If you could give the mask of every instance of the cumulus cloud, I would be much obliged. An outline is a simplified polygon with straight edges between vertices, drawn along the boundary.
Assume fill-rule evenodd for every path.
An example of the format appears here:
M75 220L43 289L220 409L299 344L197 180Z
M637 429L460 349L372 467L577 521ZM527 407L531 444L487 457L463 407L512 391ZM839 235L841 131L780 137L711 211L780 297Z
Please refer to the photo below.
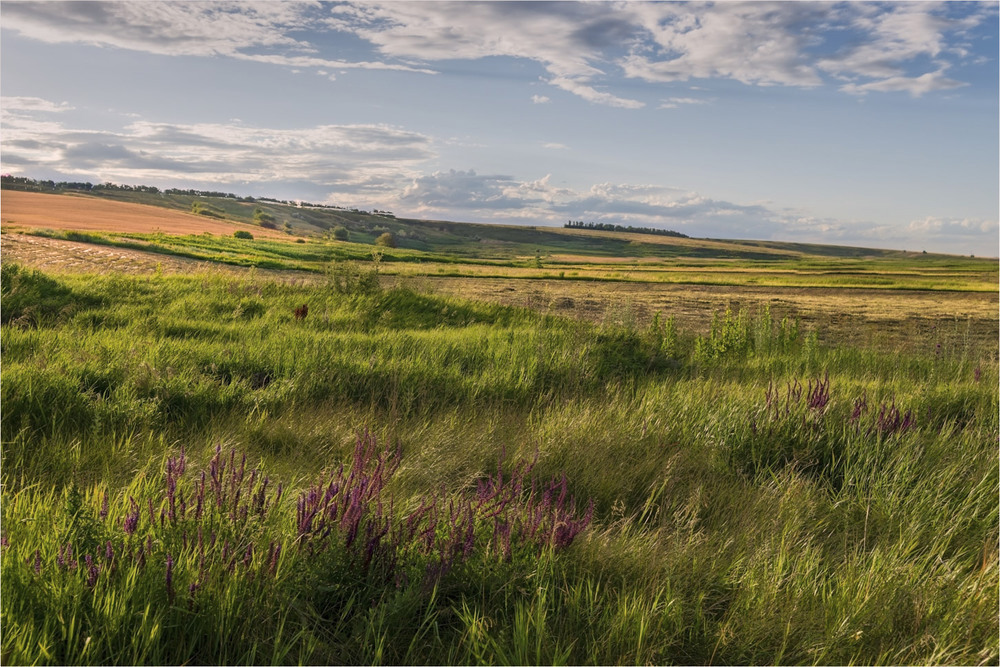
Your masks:
M463 171L440 171L413 179L400 198L398 205L412 215L505 221L526 221L562 224L567 219L585 219L589 221L669 228L700 236L759 237L792 224L790 217L760 205L745 205L706 197L698 193L664 186L603 183L582 190L552 185L551 174L534 181L523 181L509 175L479 174L473 170Z
M534 104L547 104L551 102L550 98L546 96L537 95L533 95L531 99Z
M823 82L804 50L817 38L815 26L825 18L828 10L825 6L808 3L722 3L694 6L673 3L632 5L631 9L640 25L652 38L652 43L639 44L622 64L626 76L653 82L685 81L691 78L729 78L749 84L815 86Z
M101 180L152 184L168 181L196 181L202 183L275 183L306 180L323 187L346 190L359 195L397 193L418 172L416 167L434 156L431 137L391 126L370 124L324 125L298 129L279 129L248 126L237 123L179 124L135 121L116 131L79 130L57 122L39 120L33 113L4 107L3 119L4 137L3 169L7 171L47 170Z
M995 235L1000 229L1000 223L996 220L989 220L981 218L954 218L929 216L918 220L911 221L908 228L912 232L936 236L978 236L991 233ZM998 249L993 247L994 252Z

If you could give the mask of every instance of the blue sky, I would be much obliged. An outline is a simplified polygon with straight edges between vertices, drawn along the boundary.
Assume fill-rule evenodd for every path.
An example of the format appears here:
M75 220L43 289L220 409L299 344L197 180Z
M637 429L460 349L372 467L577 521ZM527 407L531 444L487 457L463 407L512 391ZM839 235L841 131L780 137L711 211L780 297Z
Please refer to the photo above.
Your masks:
M662 227L701 237L791 240L997 256L1000 243L1000 137L998 133L998 3L734 3L492 3L4 2L0 6L0 167L4 172L43 178L201 188L396 212L400 216L484 222L562 225L567 219Z

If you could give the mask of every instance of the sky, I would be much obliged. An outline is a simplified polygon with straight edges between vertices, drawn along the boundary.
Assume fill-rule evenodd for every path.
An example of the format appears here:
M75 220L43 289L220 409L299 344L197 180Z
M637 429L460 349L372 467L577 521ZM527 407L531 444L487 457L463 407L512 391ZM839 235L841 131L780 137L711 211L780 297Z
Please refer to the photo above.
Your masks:
M132 2L1 2L0 7L0 171L33 178L195 188L394 212L398 216L504 224L557 225L576 220L673 229L695 237L779 240L995 256L1000 252L1000 111L998 107L998 3L466 2Z

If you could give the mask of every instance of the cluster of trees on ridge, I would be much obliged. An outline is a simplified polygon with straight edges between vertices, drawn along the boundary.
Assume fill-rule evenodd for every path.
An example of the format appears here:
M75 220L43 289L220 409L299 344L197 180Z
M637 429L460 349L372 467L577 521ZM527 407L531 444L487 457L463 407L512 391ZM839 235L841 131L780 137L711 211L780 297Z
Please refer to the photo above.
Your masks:
M600 223L569 220L563 228L589 229L594 230L624 232L643 233L682 238L690 238L689 236L676 231L656 228L627 226L608 223Z

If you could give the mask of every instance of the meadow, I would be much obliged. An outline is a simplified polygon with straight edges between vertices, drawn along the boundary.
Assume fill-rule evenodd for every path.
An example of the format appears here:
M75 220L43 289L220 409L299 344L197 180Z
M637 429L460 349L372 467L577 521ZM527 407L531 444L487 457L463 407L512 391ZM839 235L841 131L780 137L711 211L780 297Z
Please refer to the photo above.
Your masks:
M261 275L48 275L5 261L3 285L3 659L7 664L340 663L890 663L989 664L997 662L997 361L995 349L958 343L893 357L874 349L823 345L792 321L773 318L767 310L717 313L709 330L699 335L679 329L666 312L643 327L591 322L379 285L367 264L343 265L318 283L291 284Z
M359 226L347 242L313 234L277 239L47 228L22 230L50 242L161 258L166 271L84 273L33 269L6 247L2 268L0 400L2 449L1 656L4 664L401 664L997 664L998 648L998 388L996 260L778 244L680 239L580 230L478 230L455 223L372 222L362 213L269 209L274 216L335 215ZM381 225L396 225L401 247L372 249ZM253 203L220 202L226 216L249 215ZM190 270L194 259L226 270Z

